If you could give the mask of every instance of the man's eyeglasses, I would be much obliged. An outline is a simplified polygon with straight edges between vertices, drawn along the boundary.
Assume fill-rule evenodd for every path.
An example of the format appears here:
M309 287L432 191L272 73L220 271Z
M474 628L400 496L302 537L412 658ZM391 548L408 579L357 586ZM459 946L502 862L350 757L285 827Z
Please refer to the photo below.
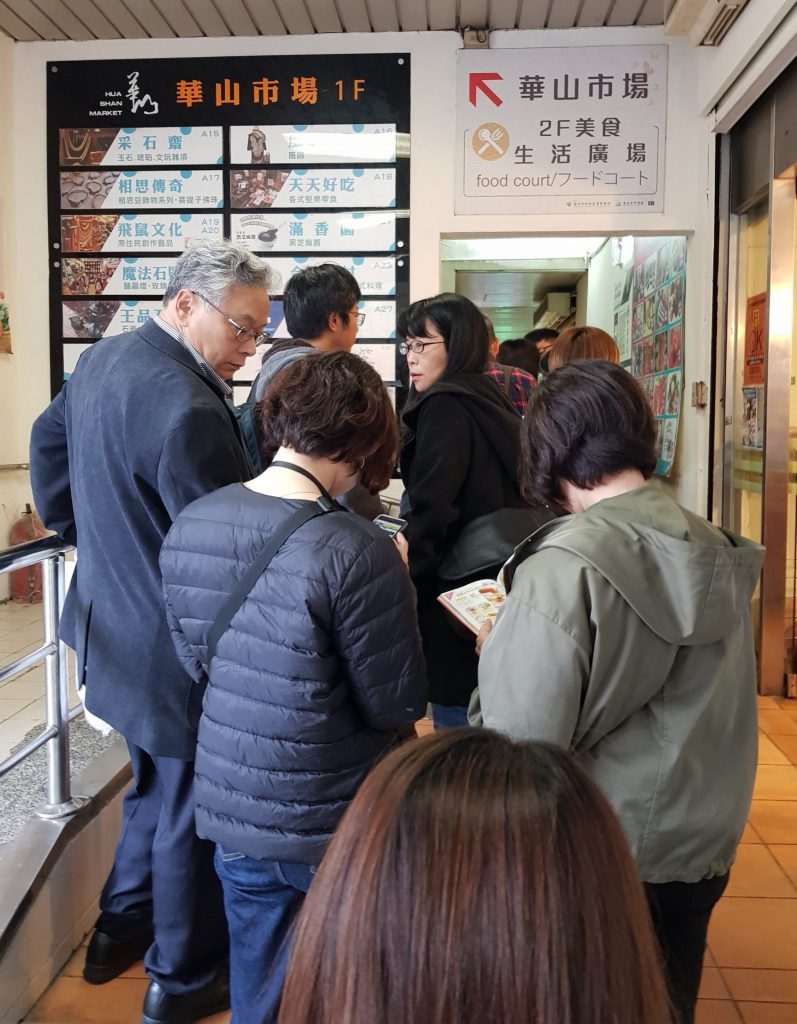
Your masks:
M351 311L353 312L349 315L353 315L356 319L357 327L362 327L364 323L367 315L363 312L359 312Z
M222 310L201 293L192 290L192 294L196 296L219 313L234 328L237 340L245 340L252 339L257 347L271 341L269 335L255 329L244 327L231 318Z
M414 340L401 342L399 346L399 352L405 356L411 351L416 354L422 354L427 346L433 345L446 344L442 341L425 341L417 339L412 339Z

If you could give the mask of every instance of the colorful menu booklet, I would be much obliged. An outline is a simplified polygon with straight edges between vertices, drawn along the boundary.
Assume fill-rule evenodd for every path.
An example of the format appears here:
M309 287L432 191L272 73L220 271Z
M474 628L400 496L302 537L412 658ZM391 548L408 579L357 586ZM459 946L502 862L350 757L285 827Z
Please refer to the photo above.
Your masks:
M440 594L437 599L446 609L475 634L478 634L481 627L485 622L494 620L506 598L506 592L502 584L494 580L480 580Z

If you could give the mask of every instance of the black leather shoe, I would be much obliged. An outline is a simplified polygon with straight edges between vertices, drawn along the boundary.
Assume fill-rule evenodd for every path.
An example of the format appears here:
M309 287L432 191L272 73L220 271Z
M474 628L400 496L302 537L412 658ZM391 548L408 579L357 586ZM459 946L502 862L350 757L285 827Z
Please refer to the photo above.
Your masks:
M230 1005L229 977L226 969L219 971L214 979L201 989L182 995L174 995L166 992L157 981L151 981L144 1000L142 1015L142 1024L189 1024L216 1013L229 1009Z
M88 946L83 972L84 979L90 984L99 985L116 978L135 963L143 958L152 941L150 937L134 942L119 940L106 933L95 930Z

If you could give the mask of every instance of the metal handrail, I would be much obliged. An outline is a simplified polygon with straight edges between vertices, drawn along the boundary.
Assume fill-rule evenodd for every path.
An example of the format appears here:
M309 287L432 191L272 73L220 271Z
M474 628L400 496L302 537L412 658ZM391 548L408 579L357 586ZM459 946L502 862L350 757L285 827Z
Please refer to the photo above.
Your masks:
M63 818L76 812L87 802L85 798L71 796L69 734L69 722L82 710L79 706L70 710L68 706L68 673L66 647L58 638L58 630L65 593L65 555L74 549L55 537L48 537L0 550L0 574L42 563L44 644L36 650L0 670L0 682L43 660L45 664L46 724L42 732L18 751L0 763L0 779L42 746L47 745L47 803L36 812L41 817L51 819Z

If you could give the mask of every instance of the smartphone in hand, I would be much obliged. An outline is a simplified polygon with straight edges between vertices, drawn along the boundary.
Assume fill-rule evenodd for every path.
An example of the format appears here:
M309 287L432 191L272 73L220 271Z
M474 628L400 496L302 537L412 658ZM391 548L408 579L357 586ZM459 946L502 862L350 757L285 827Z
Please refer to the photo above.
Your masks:
M407 520L399 517L390 516L385 514L381 514L374 519L373 522L387 532L393 538L398 534L403 532L407 526Z

